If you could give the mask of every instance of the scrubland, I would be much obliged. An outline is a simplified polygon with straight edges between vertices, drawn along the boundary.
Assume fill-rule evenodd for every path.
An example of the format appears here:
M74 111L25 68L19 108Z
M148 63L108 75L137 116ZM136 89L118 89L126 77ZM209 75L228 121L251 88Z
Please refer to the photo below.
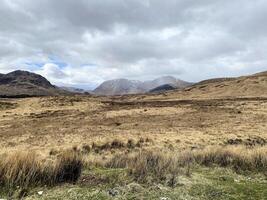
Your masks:
M129 96L107 97L77 96L45 97L18 99L0 99L0 143L1 147L0 162L0 198L8 199L267 199L267 99L263 97L219 98L163 98L141 95L131 95Z

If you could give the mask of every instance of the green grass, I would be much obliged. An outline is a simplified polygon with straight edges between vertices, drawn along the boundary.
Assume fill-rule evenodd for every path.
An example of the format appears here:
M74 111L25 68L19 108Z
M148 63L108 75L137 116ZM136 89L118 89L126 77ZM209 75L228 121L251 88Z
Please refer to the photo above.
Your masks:
M193 185L189 192L194 196L200 196L204 199L209 199L218 200L222 199L237 200L241 200L245 199L247 200L251 199L252 200L256 199L259 200L263 200L267 199L267 182L265 178L256 176L252 174L246 176L244 175L240 175L236 174L229 170L225 169L215 170L202 170L201 172L205 177L206 179L210 180L212 184L199 184Z
M97 168L84 171L81 178L81 181L74 185L70 184L66 184L50 188L46 187L40 188L34 188L28 191L28 196L24 199L31 200L35 199L46 200L54 200L59 199L78 200L89 199L102 200L116 199L120 200L133 199L141 199L148 200L156 199L160 200L163 197L174 200L184 199L191 200L223 200L227 199L232 200L256 200L266 200L267 194L267 178L260 174L237 174L230 169L220 168L207 168L199 167L192 170L192 174L190 177L184 176L179 176L177 180L178 182L177 186L173 188L167 186L163 183L139 184L133 182L133 178L128 176L125 169L105 169ZM115 196L110 195L109 191L117 193ZM43 191L43 195L38 195L38 191ZM4 198L6 196L0 196L0 198Z

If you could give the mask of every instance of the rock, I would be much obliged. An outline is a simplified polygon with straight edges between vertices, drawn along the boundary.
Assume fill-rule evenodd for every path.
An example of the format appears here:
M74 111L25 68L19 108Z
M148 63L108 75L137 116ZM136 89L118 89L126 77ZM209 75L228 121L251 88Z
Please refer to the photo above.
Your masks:
M171 200L167 197L160 197L160 200Z
M139 184L137 183L131 183L127 185L127 190L130 192L134 193L138 193L142 191L143 191L144 188Z
M43 191L39 191L38 194L38 195L42 196L40 195L43 195Z
M117 189L113 188L114 189L109 189L108 192L109 195L114 197L118 195L119 195L119 191Z
M164 186L160 184L156 184L154 187L155 190L165 191L165 192L169 191L167 187L164 187Z

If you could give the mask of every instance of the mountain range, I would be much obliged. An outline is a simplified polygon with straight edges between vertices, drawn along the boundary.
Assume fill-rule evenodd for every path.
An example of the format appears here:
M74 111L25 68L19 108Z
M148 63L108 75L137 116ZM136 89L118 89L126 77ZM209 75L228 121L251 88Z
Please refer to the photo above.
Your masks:
M0 74L0 97L19 97L42 96L46 96L66 94L72 94L74 93L79 94L88 92L82 89L69 87L58 87L50 83L47 79L40 75L26 71L17 70L6 74ZM161 92L172 89L180 88L184 88L193 84L175 78L170 76L164 76L151 81L137 81L125 79L119 79L107 81L104 82L91 93L99 95L114 95L133 94L150 92ZM168 88L165 86L168 85Z
M125 94L150 93L159 93L171 90L173 91L167 94L176 96L181 94L187 97L192 96L212 96L216 97L227 96L229 97L234 96L263 96L267 95L267 71L251 75L232 78L220 78L205 80L194 84L180 80L170 76L164 76L151 81L137 81L125 79L117 79L104 82L91 93L98 95L121 95ZM69 88L65 87L61 88L52 84L45 78L40 75L30 72L18 70L7 74L0 74L0 97L20 97L43 96L66 95L89 92L84 90L75 88ZM174 90L179 89L181 90Z
M145 82L135 80L121 79L117 79L106 81L104 82L93 91L94 94L101 95L119 95L128 94L145 93L149 92L154 89L164 85L169 85L175 89L182 89L184 88L192 85L193 84L179 79L177 79L171 76L164 76L150 81L143 81Z

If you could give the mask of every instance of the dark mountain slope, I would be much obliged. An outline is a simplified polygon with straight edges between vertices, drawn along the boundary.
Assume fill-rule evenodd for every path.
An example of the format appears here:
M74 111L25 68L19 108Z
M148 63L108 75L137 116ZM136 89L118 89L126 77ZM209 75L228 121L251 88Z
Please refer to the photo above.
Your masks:
M7 74L4 74L0 75L0 97L17 97L38 96L45 96L63 94L68 93L64 91L51 84L49 81L40 75L33 73L25 71L18 70Z
M160 86L153 89L148 92L153 93L159 93L167 91L176 89L177 88L173 86L168 84L166 84L161 86Z

